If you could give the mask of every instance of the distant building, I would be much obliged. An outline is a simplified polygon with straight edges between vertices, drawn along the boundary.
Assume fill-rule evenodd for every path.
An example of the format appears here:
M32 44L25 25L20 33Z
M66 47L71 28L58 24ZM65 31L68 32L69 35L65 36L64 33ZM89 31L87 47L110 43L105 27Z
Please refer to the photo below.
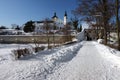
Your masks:
M63 18L65 19L63 20L57 17L59 16L56 15L56 11L53 16L49 21L48 19L48 23L50 24L50 29L53 30L53 26L56 26L57 28L57 30L59 30L64 27L67 23L67 13L66 10ZM45 33L43 25L45 21L34 21L35 29L35 33L40 34Z
M19 30L11 29L0 29L0 35L22 35L24 33L23 30Z
M45 21L34 21L35 29L35 33L37 34L41 34L46 33L45 28L43 26ZM50 24L49 27L52 31L53 30L54 22L55 21L50 20L46 22Z

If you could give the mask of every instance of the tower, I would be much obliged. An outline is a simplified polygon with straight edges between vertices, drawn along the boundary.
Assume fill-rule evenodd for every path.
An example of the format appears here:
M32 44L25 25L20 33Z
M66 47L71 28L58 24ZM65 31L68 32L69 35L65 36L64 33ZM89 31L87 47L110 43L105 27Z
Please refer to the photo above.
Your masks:
M64 25L68 24L67 23L67 12L65 10L64 19Z
M56 12L55 11L53 18L52 16L53 21L55 21L59 18L56 16Z

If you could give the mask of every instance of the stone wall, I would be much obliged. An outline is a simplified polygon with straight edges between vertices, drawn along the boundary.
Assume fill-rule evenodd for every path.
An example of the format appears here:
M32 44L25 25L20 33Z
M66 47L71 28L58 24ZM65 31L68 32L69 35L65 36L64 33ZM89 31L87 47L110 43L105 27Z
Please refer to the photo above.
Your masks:
M24 35L0 35L0 43L36 43L34 42L39 43L47 43L48 39L46 35L42 36L38 35L32 35L28 36ZM75 36L67 36L63 35L57 36L50 35L48 36L49 38L50 43L53 43L55 39L55 43L63 43L69 41L73 38L75 38Z

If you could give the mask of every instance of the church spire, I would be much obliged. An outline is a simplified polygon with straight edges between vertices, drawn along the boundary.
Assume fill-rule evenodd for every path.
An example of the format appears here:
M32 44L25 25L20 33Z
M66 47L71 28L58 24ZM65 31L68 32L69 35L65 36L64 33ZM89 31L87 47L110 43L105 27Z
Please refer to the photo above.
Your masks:
M64 25L68 24L67 23L67 12L65 10L64 19Z
M67 16L67 13L66 10L64 16L68 17Z
M54 12L54 17L56 17L56 12Z

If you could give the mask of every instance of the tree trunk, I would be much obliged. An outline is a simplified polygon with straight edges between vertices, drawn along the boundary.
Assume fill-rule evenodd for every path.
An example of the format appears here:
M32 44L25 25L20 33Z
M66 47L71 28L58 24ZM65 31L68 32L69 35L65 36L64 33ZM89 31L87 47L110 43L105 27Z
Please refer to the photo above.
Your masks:
M104 5L103 12L103 19L104 23L103 21L104 25L104 44L107 45L107 23L108 25L107 16L107 0L103 0L103 7Z
M47 33L47 37L48 49L50 48L50 44L48 32Z
M116 0L116 23L117 31L118 41L117 39L118 43L118 50L120 50L120 42L119 29L119 0Z
M55 48L55 33L53 33L53 42Z

